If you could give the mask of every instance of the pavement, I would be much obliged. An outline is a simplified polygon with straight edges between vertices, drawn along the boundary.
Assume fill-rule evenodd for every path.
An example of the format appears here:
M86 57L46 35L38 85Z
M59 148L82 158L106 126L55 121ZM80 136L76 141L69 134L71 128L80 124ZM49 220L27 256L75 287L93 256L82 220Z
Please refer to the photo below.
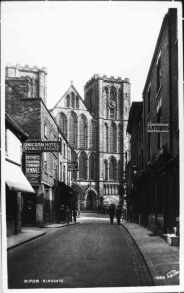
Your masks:
M155 236L151 231L146 228L135 223L123 222L122 224L128 231L141 252L143 257L150 272L153 282L154 286L175 285L179 285L179 246L171 246L166 240L159 236Z
M14 235L9 236L7 239L7 251L32 240L39 237L44 235L50 232L52 232L56 229L62 228L68 226L79 224L79 221L75 222L77 223L71 222L69 222L69 224L64 223L58 224L49 224L44 226L44 228L32 227L22 227L21 229L21 233Z
M148 268L154 285L156 286L173 285L179 285L179 246L172 246L165 240L159 236L152 235L152 232L140 225L135 223L123 222L122 224L126 229L139 249ZM29 227L22 227L22 232L16 235L9 236L7 239L7 251L22 244L26 242L30 241L47 233L55 231L55 229L62 228L68 226L79 224L79 218L76 223L72 222L68 224L50 224L43 227L45 228ZM106 215L92 214L86 216L97 217L109 217ZM85 216L84 214L81 214L81 218Z

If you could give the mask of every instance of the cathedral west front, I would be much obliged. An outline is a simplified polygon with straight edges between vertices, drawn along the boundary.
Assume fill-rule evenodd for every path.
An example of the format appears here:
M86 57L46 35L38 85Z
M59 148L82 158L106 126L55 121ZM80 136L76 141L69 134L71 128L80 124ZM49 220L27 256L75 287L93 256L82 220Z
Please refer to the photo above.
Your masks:
M72 183L71 187L75 190L80 202L80 210L96 210L99 205L108 205L112 203L116 205L123 205L123 197L125 194L125 168L126 162L129 156L129 137L126 132L130 107L131 92L130 94L131 85L128 78L124 79L104 76L100 76L96 74L84 85L84 101L72 84L51 111L52 116L56 119L58 125L72 149L71 162L78 162L78 169L71 172Z

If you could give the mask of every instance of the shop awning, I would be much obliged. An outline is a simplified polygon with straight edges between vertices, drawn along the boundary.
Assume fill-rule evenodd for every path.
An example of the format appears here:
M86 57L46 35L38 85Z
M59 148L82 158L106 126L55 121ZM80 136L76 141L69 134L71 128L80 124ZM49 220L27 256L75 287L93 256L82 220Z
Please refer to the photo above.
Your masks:
M58 187L65 191L69 192L67 193L72 193L73 191L73 189L69 186L67 185L63 182L58 182Z
M30 193L35 193L34 189L32 187L23 173L20 166L14 164L7 161L5 161L5 180L10 190Z

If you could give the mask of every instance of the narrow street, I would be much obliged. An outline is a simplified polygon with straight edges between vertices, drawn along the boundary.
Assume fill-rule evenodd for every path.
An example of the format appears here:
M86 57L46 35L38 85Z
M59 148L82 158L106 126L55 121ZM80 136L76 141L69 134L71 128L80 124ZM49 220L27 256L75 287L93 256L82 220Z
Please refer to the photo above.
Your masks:
M96 214L87 214L79 218L81 224L54 230L39 238L15 248L8 252L8 280L9 288L19 289L20 288L63 288L118 287L151 286L151 280L146 266L136 246L126 230L122 225L117 225L116 221L111 226L108 216Z

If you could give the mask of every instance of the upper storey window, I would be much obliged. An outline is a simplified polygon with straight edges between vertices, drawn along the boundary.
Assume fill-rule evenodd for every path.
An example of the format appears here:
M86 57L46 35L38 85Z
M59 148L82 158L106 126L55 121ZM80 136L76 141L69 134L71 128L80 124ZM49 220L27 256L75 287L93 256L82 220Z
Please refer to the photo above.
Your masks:
M161 87L161 51L158 56L157 62L156 66L157 65L156 69L157 75L157 94Z
M148 115L150 113L151 109L151 84L148 90L148 96L147 94L148 100Z

